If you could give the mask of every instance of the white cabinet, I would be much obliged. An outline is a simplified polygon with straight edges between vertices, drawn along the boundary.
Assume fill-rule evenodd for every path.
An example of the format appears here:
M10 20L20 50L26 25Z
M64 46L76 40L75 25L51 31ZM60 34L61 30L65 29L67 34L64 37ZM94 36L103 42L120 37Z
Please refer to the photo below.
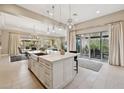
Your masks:
M48 62L42 59L40 59L39 63L41 64L39 66L41 67L39 71L40 75L40 81L48 88L52 88L52 64L51 64Z
M42 64L40 64L39 67L38 71L39 69L39 80L48 88L52 88L51 74L51 70L46 67Z
M64 88L66 84L67 85L70 81L72 81L74 77L74 73L76 73L73 67L74 62L75 64L73 57L69 58L57 61L52 63L53 62L49 62L41 58L40 57L38 62L37 63L34 59L33 61L30 57L29 61L28 66L29 64L29 69L31 69L31 70L37 77L41 82L42 83L47 87L45 88Z
M38 70L39 75L39 79L40 81L44 81L44 69L42 64L39 64L38 68L39 72Z
M74 77L73 73L75 72L73 68L73 64L74 62L73 58L69 58L69 59L62 60L58 62L55 62L53 65L53 88L62 88L70 82Z
M66 60L63 62L64 66L64 70L63 68L64 74L64 82L67 82L71 80L72 78L72 74L74 70L73 69L73 62L72 58L67 60Z
M38 75L38 71L37 66L38 68L38 62L37 61L32 59L31 57L28 62L28 68L37 76Z
M64 70L63 66L63 62L57 62L53 64L53 87L55 88L59 88L62 84L63 86L63 68Z

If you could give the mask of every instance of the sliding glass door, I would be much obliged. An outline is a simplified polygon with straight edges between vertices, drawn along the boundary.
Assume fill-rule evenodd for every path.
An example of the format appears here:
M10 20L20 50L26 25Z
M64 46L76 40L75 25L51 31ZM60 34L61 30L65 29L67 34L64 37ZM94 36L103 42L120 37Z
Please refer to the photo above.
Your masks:
M80 53L81 47L81 40L80 35L77 35L76 38L76 49L78 53Z
M89 50L90 52L89 47L89 35L87 34L83 34L85 35L81 35L81 56L86 57L84 58L89 58Z
M90 35L90 40L89 44L90 48L90 58L102 59L101 58L101 43L100 45L101 41L100 33L93 33L91 34Z
M80 35L79 34L77 40L76 38L77 42L77 46L78 44L77 50L80 51L81 57L86 58L94 59L98 59L102 61L107 61L108 59L108 53L109 49L108 47L109 45L108 32L106 31L102 32L98 32L86 34Z
M105 61L109 60L108 59L109 53L109 39L108 32L103 32L102 34L101 43L102 41L101 48L101 54L102 58L101 56L102 59L100 60Z

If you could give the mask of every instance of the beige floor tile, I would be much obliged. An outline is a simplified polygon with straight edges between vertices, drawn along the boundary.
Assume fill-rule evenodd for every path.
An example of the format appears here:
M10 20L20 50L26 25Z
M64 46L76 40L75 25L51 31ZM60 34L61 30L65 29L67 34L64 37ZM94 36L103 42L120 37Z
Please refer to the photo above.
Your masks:
M85 88L89 89L94 88L99 89L104 88L108 89L109 88L124 88L124 68L116 66L112 66L106 63L105 62L99 72L97 72L83 68L79 67L79 72L76 76L73 81L68 84L65 88L68 89L85 89ZM27 63L26 59L25 61L15 62L10 62L10 60L8 56L4 57L3 56L0 60L0 89L42 89L44 88L40 82L36 78L28 69Z

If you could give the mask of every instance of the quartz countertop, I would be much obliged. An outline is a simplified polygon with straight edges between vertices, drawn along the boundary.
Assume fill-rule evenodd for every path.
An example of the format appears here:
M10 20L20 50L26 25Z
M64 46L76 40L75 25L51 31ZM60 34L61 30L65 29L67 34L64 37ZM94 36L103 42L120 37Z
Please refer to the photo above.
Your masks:
M35 50L33 51L26 51L31 54L34 53L40 53L44 51L39 50Z
M55 53L47 55L39 56L39 61L40 59L40 58L45 60L48 61L53 62L65 59L73 57L79 55L79 53L72 53L66 52L65 55L61 55L58 51L58 53Z

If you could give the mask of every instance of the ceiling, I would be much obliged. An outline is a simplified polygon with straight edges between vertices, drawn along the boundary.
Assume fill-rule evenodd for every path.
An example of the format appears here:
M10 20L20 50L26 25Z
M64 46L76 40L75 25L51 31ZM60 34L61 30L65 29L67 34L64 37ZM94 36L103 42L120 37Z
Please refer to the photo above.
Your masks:
M11 30L23 32L32 33L38 35L52 36L59 37L64 37L66 36L66 32L65 29L62 28L60 31L58 27L55 27L54 31L54 33L52 28L53 26L51 25L37 20L22 16L17 16L1 12L0 13L0 28L2 29ZM48 30L48 25L49 27L49 33Z
M71 6L71 16L73 19L73 24L75 24L89 20L102 16L107 15L111 13L118 12L116 11L124 10L124 5L122 4L74 4L72 5ZM27 9L40 14L51 18L59 22L61 22L65 24L67 24L67 20L69 17L69 5L67 4L60 4L62 5L58 4L54 5L55 7L54 12L55 10L54 17L49 15L47 12L48 9L51 13L52 11L52 5L50 4L19 4L19 6L20 6ZM60 15L60 5L61 7L61 18ZM72 15L75 13L78 15L76 16Z

